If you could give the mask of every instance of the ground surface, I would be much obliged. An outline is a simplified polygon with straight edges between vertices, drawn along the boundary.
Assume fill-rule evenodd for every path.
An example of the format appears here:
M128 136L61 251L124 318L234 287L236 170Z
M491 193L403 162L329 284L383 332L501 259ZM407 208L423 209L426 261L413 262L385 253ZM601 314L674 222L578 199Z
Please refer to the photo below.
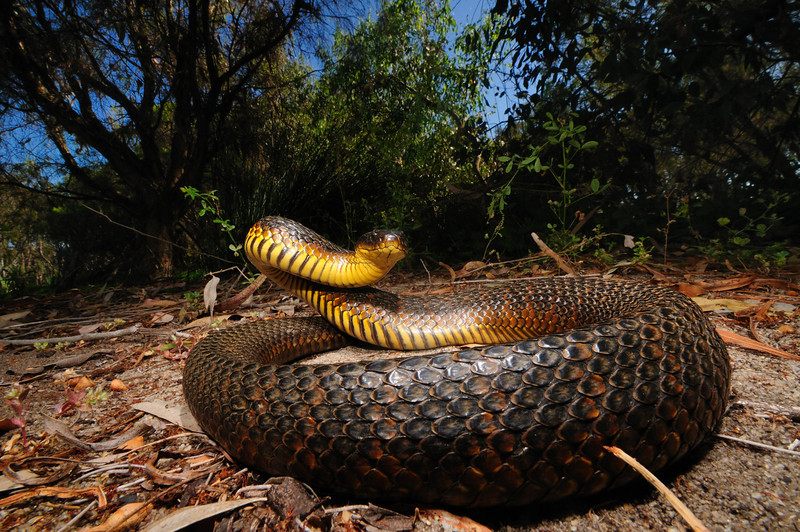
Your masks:
M185 417L180 418L182 368L189 346L218 324L202 316L191 294L192 286L156 286L139 289L88 290L5 302L0 310L0 364L3 396L28 388L27 395L16 404L12 398L2 404L0 442L0 530L85 530L114 530L112 520L127 512L135 514L122 525L143 529L181 509L221 502L231 506L205 523L223 530L474 530L686 530L686 525L661 495L644 483L596 498L563 504L476 512L420 510L407 506L371 506L368 501L316 498L289 480L256 489L268 479L229 462L209 439L190 431ZM764 343L796 357L790 359L729 345L733 369L733 402L719 433L787 450L800 439L800 292L796 270L765 276L733 272L711 273L696 264L681 268L619 269L609 274L617 278L636 278L678 288L717 308L709 313L716 327L750 337L756 333ZM711 530L800 530L800 455L714 438L680 465L658 475ZM305 313L306 307L266 284L248 306L239 308L229 321ZM139 322L141 329L112 338L33 346L3 345L1 339L56 337L128 330ZM383 283L402 293L452 289L446 282L434 285L397 276ZM14 417L25 419L25 439L9 419ZM230 508L246 497L262 497L238 509ZM184 524L196 518L190 514L179 517ZM131 440L133 428L144 431ZM351 356L351 350L333 356Z

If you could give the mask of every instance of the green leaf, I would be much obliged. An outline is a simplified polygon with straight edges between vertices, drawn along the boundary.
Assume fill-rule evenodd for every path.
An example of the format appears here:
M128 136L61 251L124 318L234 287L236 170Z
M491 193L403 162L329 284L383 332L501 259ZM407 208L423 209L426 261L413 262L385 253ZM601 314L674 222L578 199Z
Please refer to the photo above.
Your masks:
M726 217L721 217L717 219L717 223L721 226L723 227L728 225L730 223L730 219Z
M593 193L597 193L600 188L600 184L599 179L595 178L591 180L590 184L590 188Z

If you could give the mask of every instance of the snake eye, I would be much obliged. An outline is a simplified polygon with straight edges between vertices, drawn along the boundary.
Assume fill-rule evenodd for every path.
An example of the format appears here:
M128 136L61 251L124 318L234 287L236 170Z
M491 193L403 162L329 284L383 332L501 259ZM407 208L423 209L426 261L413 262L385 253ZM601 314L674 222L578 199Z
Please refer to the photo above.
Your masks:
M357 247L361 247L364 249L375 249L390 244L394 247L407 248L406 239L404 233L400 231L386 230L374 230L361 236L357 242Z

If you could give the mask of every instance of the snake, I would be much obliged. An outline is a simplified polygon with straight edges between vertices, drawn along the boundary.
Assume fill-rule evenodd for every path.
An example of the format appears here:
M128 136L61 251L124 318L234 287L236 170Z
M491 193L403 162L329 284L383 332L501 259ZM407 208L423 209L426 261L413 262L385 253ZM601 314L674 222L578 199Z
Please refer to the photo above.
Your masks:
M637 474L606 448L614 445L654 472L681 460L716 430L728 404L731 369L726 347L703 311L688 297L666 286L596 277L549 277L470 285L454 285L442 293L400 295L372 287L407 251L403 233L376 230L359 239L353 251L336 246L303 225L274 215L257 222L245 237L244 252L258 269L314 309L320 316L260 319L213 331L192 348L183 371L183 391L188 406L201 427L236 461L270 475L292 477L331 494L357 499L459 507L519 506L591 495L625 485ZM329 363L299 360L308 355L356 342L402 352L397 356ZM444 347L417 353L409 350Z

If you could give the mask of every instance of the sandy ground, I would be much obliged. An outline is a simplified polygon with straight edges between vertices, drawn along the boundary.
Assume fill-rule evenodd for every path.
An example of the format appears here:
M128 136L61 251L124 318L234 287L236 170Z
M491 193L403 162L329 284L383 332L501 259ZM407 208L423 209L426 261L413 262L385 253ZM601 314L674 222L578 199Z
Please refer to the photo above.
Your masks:
M5 345L0 352L4 395L21 379L30 388L26 412L29 455L61 457L81 461L79 471L49 485L75 490L95 485L103 487L109 504L106 510L88 508L93 497L77 494L58 499L36 487L8 487L0 476L0 530L56 530L78 516L65 530L80 530L106 520L111 512L129 502L152 502L136 527L143 527L184 505L236 498L236 489L264 481L264 475L252 474L223 459L210 441L188 435L180 428L137 411L131 405L144 401L182 406L181 371L184 349L153 349L170 344L170 333L180 329L198 338L208 331L208 323L187 329L176 325L178 312L188 304L179 296L161 295L162 306L147 306L147 294L117 293L120 305L91 305L92 298L103 299L102 294L82 297L80 306L70 305L75 294L45 301L19 300L0 310L0 315L27 309L32 311L24 320L50 320L57 335L75 329L75 318L87 324L120 316L129 324L147 315L146 332L59 350ZM800 531L800 455L714 438L679 465L658 475L711 530ZM666 501L644 482L621 491L567 503L477 512L454 512L466 518L450 528L424 528L411 506L390 507L399 514L395 520L371 521L358 513L360 506L345 513L328 512L323 520L304 523L307 530L464 530L473 521L497 531L687 530L687 526ZM732 405L723 422L719 433L788 450L800 437L800 362L729 346L733 369ZM54 408L78 376L86 376L109 392L111 379L122 380L128 390L111 393L84 412L76 411L58 417L83 441L111 439L138 421L147 421L152 430L142 438L146 448L132 452L86 450L44 433L44 415L54 415ZM800 354L800 297L792 290L767 291L765 296L785 302L784 310L756 323L755 329L764 342L792 354ZM268 518L258 505L227 513L216 529L304 529L272 505ZM186 462L209 456L215 465L201 480L170 490L179 480L142 474L143 465L152 459L158 471L191 471ZM24 453L18 428L0 434L0 466L19 459ZM710 314L716 326L749 336L744 320L724 311ZM272 293L259 298L259 308L247 312L284 312L296 304ZM95 356L70 368L51 367L55 362L89 350ZM117 473L108 473L87 462L99 458L129 465ZM324 500L323 509L369 501ZM0 419L13 413L3 404ZM8 325L0 328L0 337L8 337ZM37 467L15 463L13 470ZM55 326L61 317L69 326Z

